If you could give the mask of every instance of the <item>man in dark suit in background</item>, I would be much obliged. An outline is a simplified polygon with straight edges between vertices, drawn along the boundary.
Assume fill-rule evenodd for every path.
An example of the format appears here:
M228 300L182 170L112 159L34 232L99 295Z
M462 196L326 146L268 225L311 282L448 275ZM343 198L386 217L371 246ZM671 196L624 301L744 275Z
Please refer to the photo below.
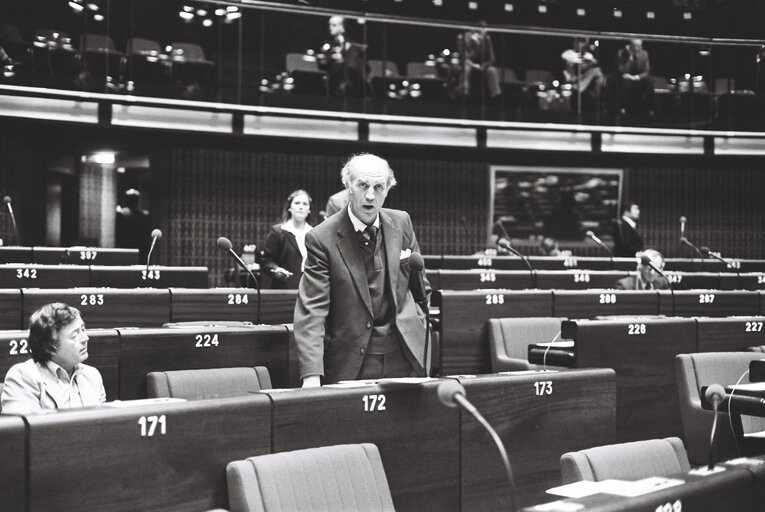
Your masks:
M361 96L363 93L366 75L364 67L365 60L364 55L364 46L358 43L349 40L345 34L344 18L337 15L330 17L328 25L331 38L323 44L321 51L317 55L317 63L319 68L327 72L329 95L341 97Z
M614 256L619 257L634 257L636 253L643 250L644 246L642 237L637 230L637 222L640 217L640 208L638 204L632 201L624 202L621 218L616 220L614 227Z
M370 154L352 156L341 171L342 180L348 191L350 202L348 206L306 234L307 259L300 285L294 317L294 335L297 346L303 387L319 386L323 375L325 384L343 380L417 376L425 376L430 353L425 354L426 323L424 309L428 307L430 287L422 272L413 272L409 266L409 256L419 248L408 212L381 208L396 179L386 160Z
M664 259L662 254L653 249L647 249L637 255L639 257L636 275L632 275L621 279L616 283L615 288L622 290L665 290L669 288L668 282L648 265L644 264L642 260L643 256L647 257L653 267L661 271L664 266Z

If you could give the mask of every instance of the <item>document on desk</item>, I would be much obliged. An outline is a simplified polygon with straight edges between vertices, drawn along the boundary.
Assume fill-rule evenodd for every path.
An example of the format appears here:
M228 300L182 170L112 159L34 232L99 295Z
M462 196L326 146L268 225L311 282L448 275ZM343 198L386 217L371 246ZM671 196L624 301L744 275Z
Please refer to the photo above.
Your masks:
M601 489L601 482L583 480L580 481L552 488L546 490L547 493L568 498L574 498L576 499L585 497L602 492Z
M765 382L758 382L754 383L748 383L733 385L728 385L727 388L729 389L741 391L760 392L765 392Z
M602 487L601 492L626 497L634 497L643 495L658 491L667 488L683 484L684 480L661 477L650 477L638 481L608 480L601 481Z

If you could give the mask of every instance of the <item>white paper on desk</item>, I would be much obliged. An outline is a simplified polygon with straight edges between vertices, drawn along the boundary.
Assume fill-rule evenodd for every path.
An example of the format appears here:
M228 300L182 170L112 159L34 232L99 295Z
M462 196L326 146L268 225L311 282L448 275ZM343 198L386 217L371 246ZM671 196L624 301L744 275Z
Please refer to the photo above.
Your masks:
M636 481L628 481L608 479L600 482L602 485L601 492L626 497L636 497L663 489L683 484L683 480L660 477L651 477Z
M536 346L556 348L570 348L575 346L575 342L572 340L566 340L564 341L541 342L535 343Z
M530 509L536 512L575 512L584 509L584 505L579 503L562 501L563 500L557 500L559 501L549 502L544 504L536 505Z
M123 401L117 400L110 402L106 402L100 405L107 407L120 408L125 408L139 406L161 404L188 401L182 398L162 397L158 397L156 398L152 398L131 400Z
M754 383L747 383L735 385L730 385L726 387L734 390L751 391L757 391L761 392L765 391L765 382L758 382Z
M744 465L742 466L759 465L765 463L765 461L759 459L744 457L733 459L724 462L724 464L729 465Z
M600 490L601 482L583 480L580 481L552 488L546 490L546 493L571 498L580 498L603 492Z
M375 380L342 380L335 384L328 384L321 387L338 388L349 388L362 387L374 385L378 382Z

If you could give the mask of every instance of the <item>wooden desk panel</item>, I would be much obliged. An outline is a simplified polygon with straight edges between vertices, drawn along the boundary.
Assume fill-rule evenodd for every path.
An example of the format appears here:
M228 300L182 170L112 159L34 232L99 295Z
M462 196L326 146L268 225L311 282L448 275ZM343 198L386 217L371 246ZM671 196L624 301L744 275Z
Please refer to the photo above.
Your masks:
M628 319L563 321L562 326L562 337L575 340L578 368L598 367L615 369L617 378L617 440L621 442L682 435L674 357L679 353L693 353L696 349L696 319L663 319L635 317Z
M595 290L581 291L553 290L553 300L554 316L570 318L592 318L598 316L629 315L659 315L659 304L658 293L654 291Z
M499 256L477 255L464 256L452 255L439 256L433 255L424 255L426 269L443 269L458 270L488 268L493 268L499 270L527 270L526 266L521 259L516 256ZM535 270L558 270L577 269L631 271L635 269L636 263L635 258L583 257L549 257L532 255L527 257Z
M17 289L0 289L0 329L21 329L23 324L22 316L23 314L22 297L21 290Z
M584 290L594 288L612 288L616 285L617 281L629 275L627 271L616 272L610 271L570 270L564 271L541 271L537 272L536 286L540 289Z
M77 265L48 265L26 264L2 264L0 268L0 288L66 288L88 286L90 279L88 267Z
M474 269L472 270L439 270L437 279L438 287L431 283L434 289L455 290L496 289L503 289L520 290L533 288L533 274L527 270L516 270Z
M386 390L376 385L344 389L329 387L280 393L269 393L273 401L273 451L277 452L335 444L369 442L378 445L396 510L400 512L413 511L458 511L460 506L459 489L460 431L458 410L443 406L436 395L437 382L431 382L410 389ZM384 410L377 410L381 396L385 396Z
M742 316L740 317L716 318L697 318L697 352L742 351L751 346L765 345L765 316Z
M121 400L141 399L147 397L146 376L149 372L175 370L256 366L260 365L268 367L273 387L287 387L288 363L288 329L283 326L226 327L212 326L190 327L130 330L120 328L119 396Z
M434 262L433 266L427 264L430 260L426 261L426 268L434 268L457 270L479 269L486 268L493 268L497 270L522 270L527 268L523 261L516 256L499 256L477 255L469 256L443 256L440 261L440 264Z
M106 248L90 247L32 247L34 263L40 264L55 265L62 263L81 265L139 265L139 249Z
M743 273L765 273L765 260L761 259L756 260L750 259L743 259L741 260L735 260L739 262L740 266L738 270ZM728 265L727 272L735 272L736 269L731 268Z
M719 288L725 290L765 290L765 273L758 272L748 273L742 273L738 274L734 273L720 273L720 284Z
M170 287L203 288L208 288L208 267L196 267L150 266L148 272L145 266L140 265L130 266L102 266L92 265L90 269L90 285L96 287L107 287L124 288L145 287L166 288Z
M30 314L42 306L51 302L64 302L79 309L87 327L158 327L170 320L170 294L168 290L152 289L133 289L81 288L79 289L44 290L22 289L23 311L23 326L27 328Z
M173 322L208 320L250 321L257 324L257 290L249 288L231 288L195 289L173 288L169 291L171 295L171 316ZM268 324L293 323L294 309L297 296L297 290L261 290L261 323Z
M686 258L669 258L665 260L665 270L671 271L688 272L722 272L726 270L724 265L720 261L712 259L705 259L703 260L699 258L692 259Z
M440 306L442 369L445 374L478 374L492 372L485 323L488 318L553 316L552 291L516 291L494 290L454 291L443 290L434 294L434 305Z
M694 316L722 317L738 315L755 316L760 314L760 299L757 291L700 290L675 290L674 295L674 308L672 294L668 291L659 291L660 313L666 315L681 316L687 317Z
M53 510L102 511L132 511L139 510L186 511L228 507L225 467L228 462L270 452L270 400L266 396L255 394L250 396L114 408L103 407L63 411L51 414L29 416L29 512L45 512Z
M9 246L0 247L0 264L11 263L33 263L32 247Z
M0 464L0 503L2 510L10 512L26 512L26 473L27 469L26 454L26 429L23 419L18 416L0 416L0 452L2 456L2 464Z
M465 388L467 397L497 432L506 448L513 469L518 495L518 506L524 506L545 500L545 489L560 485L560 457L563 453L616 442L616 377L611 369L594 369L528 374L480 376L474 379L459 378ZM462 412L462 510L509 510L506 474L496 447L482 426L469 414Z
M762 509L754 508L754 498L757 491L751 474L747 469L731 467L722 472L704 476L685 474L670 476L684 481L683 484L666 488L636 497L625 497L601 493L582 498L563 500L573 507L578 503L579 508L571 508L566 510L577 510L581 512L644 512L673 511L714 512L757 512ZM542 510L554 510L530 507L523 512L536 512ZM550 501L553 496L549 496L545 501Z
M710 289L720 289L721 281L721 277L723 274L711 272L678 272L670 271L665 273L669 279L674 290Z

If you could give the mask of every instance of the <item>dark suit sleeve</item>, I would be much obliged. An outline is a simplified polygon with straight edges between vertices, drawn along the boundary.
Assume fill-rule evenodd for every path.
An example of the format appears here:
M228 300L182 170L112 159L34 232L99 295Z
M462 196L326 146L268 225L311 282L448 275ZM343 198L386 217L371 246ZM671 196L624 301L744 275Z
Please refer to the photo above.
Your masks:
M330 307L330 269L328 253L314 232L308 232L305 240L307 252L307 257L304 271L300 283L294 317L294 336L297 347L301 379L313 375L324 375L324 340L326 328L326 322Z
M280 256L284 242L283 233L279 233L275 227L272 227L267 236L261 261L261 266L265 274L273 278L276 277L273 271L283 263L279 261Z
M412 272L409 276L409 288L413 295L415 302L424 308L429 307L430 299L432 292L431 286L426 276L426 271L424 267L421 272ZM407 232L411 238L411 242L408 248L413 252L420 253L420 248L412 224L411 218L407 212L406 217L406 228ZM423 289L425 292L425 296L422 296Z

